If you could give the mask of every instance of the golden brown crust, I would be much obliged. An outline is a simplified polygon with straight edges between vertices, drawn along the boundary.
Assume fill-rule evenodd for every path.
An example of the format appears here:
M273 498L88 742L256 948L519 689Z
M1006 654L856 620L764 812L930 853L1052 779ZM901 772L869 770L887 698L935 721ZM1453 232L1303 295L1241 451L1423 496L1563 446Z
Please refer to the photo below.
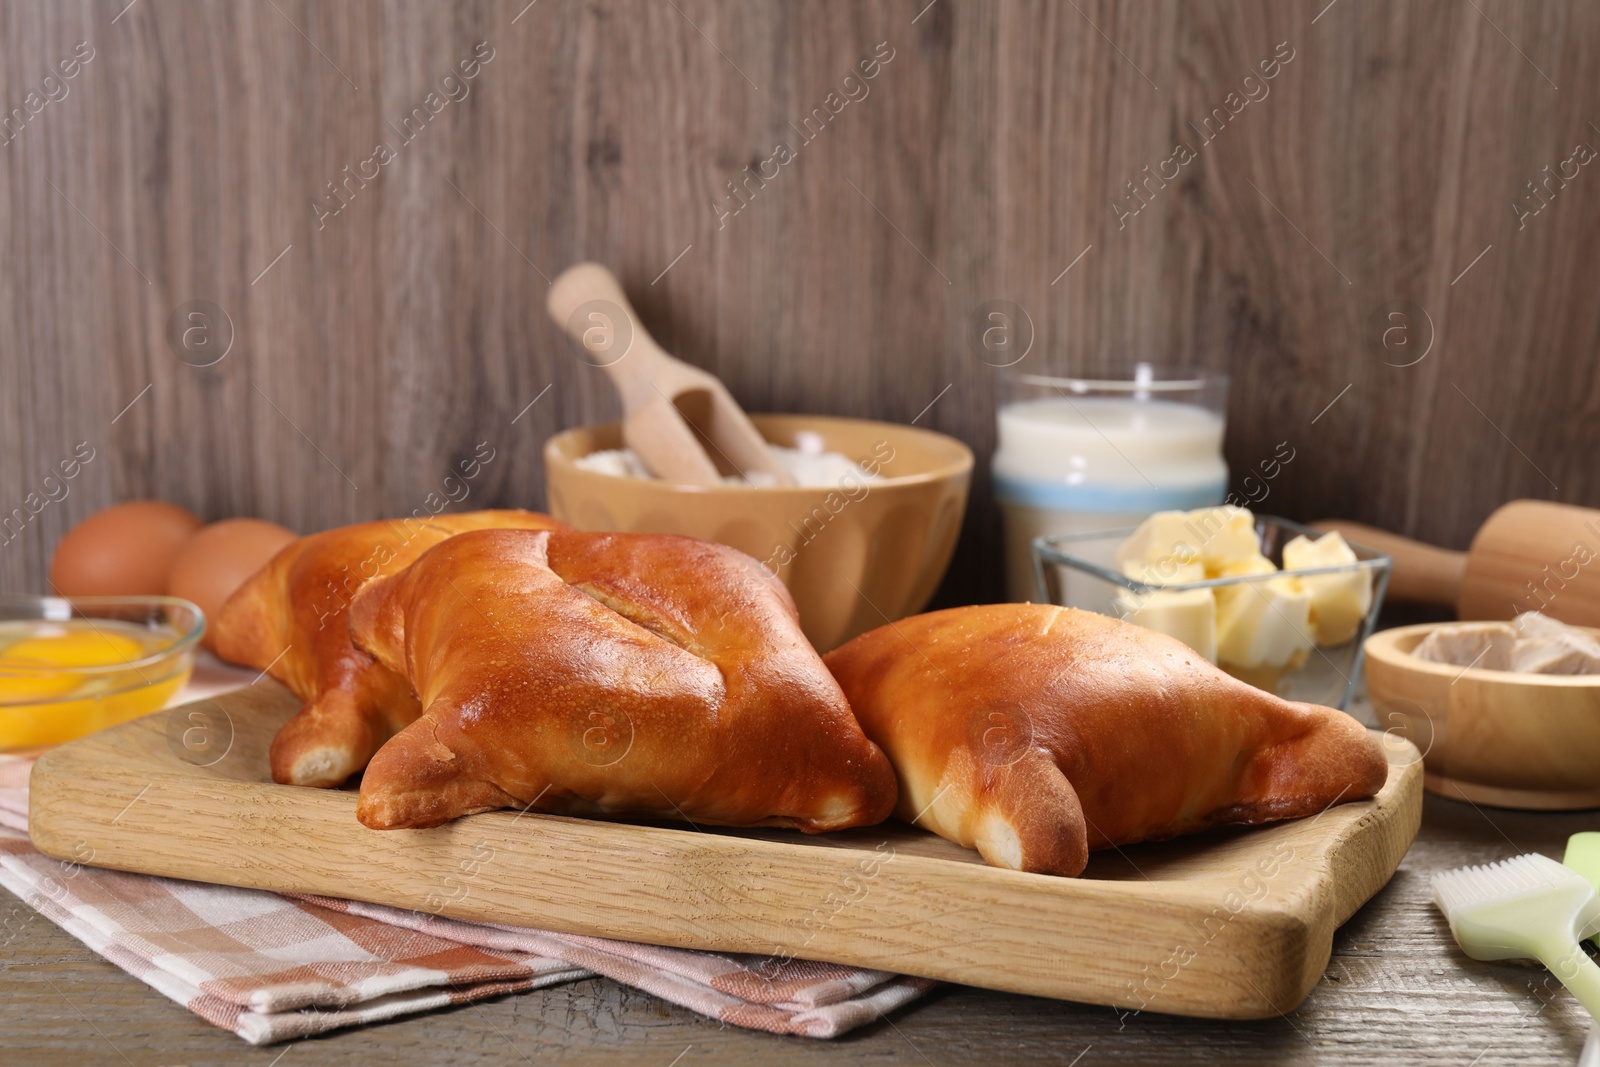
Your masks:
M1173 638L1094 613L1041 605L1007 604L953 609L917 616L858 637L826 656L867 734L890 755L902 787L896 815L981 852L992 865L1072 876L1081 873L1091 849L1175 836L1226 823L1254 823L1314 814L1334 803L1370 797L1382 786L1388 769L1380 748L1354 718L1329 708L1286 701L1229 677Z
M723 545L666 535L495 531L463 534L429 550L404 572L373 582L358 595L349 616L355 643L410 679L426 711L374 756L362 780L358 818L373 829L432 826L471 812L509 806L572 814L635 814L721 825L787 825L814 832L881 821L894 805L896 788L889 762L863 735L841 691L801 632L792 600L758 562Z
M215 651L223 659L268 671L305 703L275 737L270 756L273 778L280 783L333 787L361 769L382 743L420 714L420 706L408 682L351 645L345 617L350 601L365 581L401 570L434 544L465 530L500 527L546 529L562 525L548 516L519 510L492 510L356 524L301 538L286 546L226 602L214 623Z

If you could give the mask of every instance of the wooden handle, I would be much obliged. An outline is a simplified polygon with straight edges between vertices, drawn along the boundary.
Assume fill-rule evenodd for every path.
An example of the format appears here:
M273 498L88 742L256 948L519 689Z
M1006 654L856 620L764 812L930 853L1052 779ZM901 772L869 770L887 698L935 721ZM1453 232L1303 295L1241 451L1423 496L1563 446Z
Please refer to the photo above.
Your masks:
M615 304L632 317L633 309L617 278L603 265L592 262L583 262L574 265L563 272L553 282L547 297L547 309L554 320L565 329L573 315L582 304L591 300L605 300ZM574 334L575 338L582 340L581 336Z
M1325 520L1310 524L1316 529L1327 532L1339 532L1348 541L1364 545L1390 555L1394 559L1386 596L1395 601L1449 606L1453 608L1457 605L1467 561L1467 553L1443 549L1363 524L1338 520Z
M624 412L624 440L654 476L682 484L713 485L720 481L719 469L673 406L672 397L684 377L702 373L679 362L660 348L644 328L617 278L601 264L584 262L567 269L554 281L547 298L547 309L553 319L583 347L587 361L604 369L617 388Z
M547 309L553 320L584 348L590 362L605 369L621 392L625 412L631 412L652 401L655 391L650 385L666 364L682 366L658 345L643 326L617 278L599 263L585 262L570 267L554 280L547 298Z
M567 269L552 283L546 307L554 320L583 347L590 362L604 368L618 389L624 411L623 438L655 476L684 484L714 485L726 474L761 472L778 486L794 485L794 479L776 458L722 382L709 373L672 357L658 346L643 327L616 277L600 263L584 262Z

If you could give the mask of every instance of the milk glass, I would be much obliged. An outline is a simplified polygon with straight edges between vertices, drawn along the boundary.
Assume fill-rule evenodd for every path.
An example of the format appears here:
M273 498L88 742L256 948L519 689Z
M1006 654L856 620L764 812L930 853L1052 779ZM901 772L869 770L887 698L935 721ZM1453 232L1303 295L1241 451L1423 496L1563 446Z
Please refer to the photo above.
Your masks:
M1169 368L1138 362L1127 379L1061 378L1002 371L1000 376L997 449L992 460L993 491L1002 511L1008 598L1014 601L1038 600L1030 547L1034 538L1134 525L1154 511L1220 505L1226 495L1228 470L1221 454L1227 395L1227 376L1193 368Z

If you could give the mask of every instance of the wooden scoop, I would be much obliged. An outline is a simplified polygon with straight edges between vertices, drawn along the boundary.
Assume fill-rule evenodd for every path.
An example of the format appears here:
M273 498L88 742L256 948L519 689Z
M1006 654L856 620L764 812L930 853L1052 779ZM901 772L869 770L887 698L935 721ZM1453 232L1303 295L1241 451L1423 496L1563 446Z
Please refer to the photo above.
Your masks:
M624 410L623 438L653 475L678 484L715 485L728 475L766 474L776 486L793 486L795 480L773 455L763 438L718 378L674 358L659 347L644 328L614 275L598 263L581 263L569 268L553 282L546 305L551 317L583 347L588 361L605 369L618 389Z
M1313 524L1317 529L1341 532L1347 539L1390 554L1394 561L1387 594L1392 600L1455 606L1461 619L1508 619L1523 611L1536 610L1573 625L1600 627L1600 510L1536 500L1518 500L1502 506L1485 521L1466 552L1445 550L1357 523L1331 519Z

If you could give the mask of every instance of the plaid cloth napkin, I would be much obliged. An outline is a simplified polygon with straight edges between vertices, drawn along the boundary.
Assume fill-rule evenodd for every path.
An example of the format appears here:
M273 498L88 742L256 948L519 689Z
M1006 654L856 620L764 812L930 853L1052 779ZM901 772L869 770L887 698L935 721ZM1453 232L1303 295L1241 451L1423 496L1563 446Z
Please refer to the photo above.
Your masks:
M50 859L33 848L26 834L27 782L31 761L0 759L0 884L107 959L199 1016L260 1045L602 974L728 1024L777 1033L829 1038L874 1020L931 989L932 981L825 963L681 950L493 924L466 922L365 903L243 889L111 871ZM32 915L6 919L2 947Z

